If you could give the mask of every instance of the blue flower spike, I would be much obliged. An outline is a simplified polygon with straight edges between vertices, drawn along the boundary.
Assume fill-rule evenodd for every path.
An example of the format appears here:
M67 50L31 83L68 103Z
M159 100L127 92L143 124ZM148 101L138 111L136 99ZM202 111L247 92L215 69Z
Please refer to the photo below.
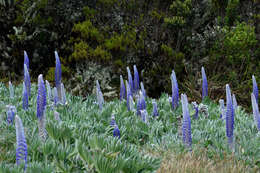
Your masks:
M23 108L24 110L28 110L29 106L28 101L28 95L27 88L25 84L25 82L23 82L23 100L22 98L23 104Z
M25 63L24 66L24 81L28 95L29 96L30 96L31 88L31 84L30 77L27 66L26 65Z
M12 124L15 116L16 111L16 107L11 105L8 105L6 106L7 110L6 112L7 116L7 123L8 125Z
M137 94L139 90L139 76L138 71L136 65L134 65L134 85L133 83L134 88L134 92Z
M204 68L204 67L201 68L202 78L202 101L207 95L208 97L208 86L206 74Z
M146 109L142 109L144 110L140 110L141 116L142 121L145 123L149 122L148 121L148 113Z
M53 89L53 96L54 106L57 106L59 104L59 100L57 88L55 86Z
M258 130L260 133L260 116L259 109L255 96L253 92L251 95L251 100L252 104L253 112L254 119Z
M134 86L132 77L131 72L129 68L130 67L127 67L128 79L128 83L132 94L133 92L134 94Z
M19 116L17 114L15 117L16 134L16 164L19 165L20 165L21 161L25 162L24 163L24 170L26 169L27 159L27 147L26 140L25 136L24 129L22 122Z
M234 119L235 113L232 101L231 93L229 85L227 83L226 88L226 103L227 101L226 106L226 134L228 139L228 143L231 150L233 151L234 149Z
M259 94L257 83L255 78L253 74L252 76L253 86L253 93L255 96L257 104L259 103L258 100L259 96L258 98Z
M192 144L191 127L191 122L188 106L188 100L186 94L182 94L181 97L182 107L183 117L182 128L182 132L183 142L186 147L191 151Z
M120 131L117 125L116 124L114 125L113 136L119 139L120 137Z
M193 116L195 119L198 119L199 110L199 106L196 102L192 102L193 110L194 108L195 112Z
M62 75L61 77L62 73L61 65L60 61L57 51L55 51L56 66L55 71L55 82L58 94L59 101L60 99L61 101L61 81Z
M116 124L115 118L114 114L112 114L110 124L110 126L114 127Z
M38 87L37 104L37 115L38 121L39 137L44 141L46 140L47 136L47 132L45 128L45 112L47 101L46 94L46 90L44 82L42 75L41 73L38 77Z
M174 71L173 69L171 76L172 92L172 102L171 100L172 104L172 108L175 109L178 107L179 97L178 85L175 72Z
M152 100L153 108L153 115L154 117L158 117L159 116L157 104L155 99Z
M24 51L24 65L25 63L29 72L29 59L26 51Z
M128 111L132 110L130 108L130 97L132 97L133 96L131 90L131 89L127 81L126 80L126 84L127 98L127 105Z
M141 90L145 98L147 98L146 89L145 91L143 82L140 83L141 87Z
M61 83L61 97L62 95L61 99L61 103L64 105L68 104L67 103L66 98L66 93L65 88L63 83Z
M122 75L120 75L120 101L123 101L123 99L126 99L126 89L124 83L124 81Z

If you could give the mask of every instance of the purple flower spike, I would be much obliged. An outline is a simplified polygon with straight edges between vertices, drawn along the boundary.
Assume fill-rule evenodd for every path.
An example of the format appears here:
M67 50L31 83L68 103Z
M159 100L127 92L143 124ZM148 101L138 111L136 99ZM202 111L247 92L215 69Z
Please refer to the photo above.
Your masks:
M253 74L252 78L253 82L253 95L254 93L256 100L257 105L258 103L258 95L259 95L257 83L255 78Z
M183 142L187 147L191 149L192 144L191 127L191 122L188 106L188 100L186 94L182 94L181 97L182 107L183 117L182 130Z
M159 115L156 101L154 100L152 101L153 107L153 115L154 117L158 117Z
M225 119L226 115L225 117L226 112L225 109L224 101L225 100L221 99L219 100L220 110L221 113L220 116L221 119Z
M115 126L116 124L115 117L112 113L110 124L110 126Z
M26 51L24 51L24 65L25 63L29 72L29 59Z
M139 76L138 71L136 65L134 65L134 85L133 83L134 87L134 92L137 93L138 93L139 87Z
M132 97L132 93L129 85L127 81L126 81L127 95L127 105L128 111L132 110L130 108L130 97Z
M27 87L25 86L25 82L23 82L23 100L22 98L23 102L23 108L24 110L28 110L29 105L28 104L28 98Z
M55 73L55 79L56 87L58 92L59 100L61 100L61 77L62 73L60 60L58 54L56 50L55 53L56 64Z
M226 88L226 103L227 101L226 106L226 133L228 140L229 145L232 150L234 149L234 143L233 139L234 137L233 133L234 129L234 118L235 114L232 101L231 93L229 85L227 83Z
M113 136L119 138L120 138L120 131L117 125L115 124L113 132Z
M18 166L21 162L23 160L25 164L24 170L26 169L27 159L27 147L26 140L24 132L24 128L21 120L19 116L17 114L15 117L16 134L16 141L17 143L16 148L17 146L16 151L16 163Z
M14 99L14 88L10 80L9 82L9 91L11 100L13 97Z
M54 105L57 106L59 102L58 93L57 89L55 86L53 89L53 97Z
M193 116L195 119L198 119L199 107L197 103L196 102L192 102L193 110L194 108L195 112Z
M146 96L147 98L146 91L144 88L143 82L140 83L141 87L141 91L146 99Z
M99 109L102 110L102 109L104 102L103 94L102 94L98 80L96 82L96 92L97 100L99 105Z
M257 128L258 128L258 131L260 131L260 115L258 105L256 101L255 95L252 93L251 96L252 105L253 111L254 120L255 120Z
M204 99L207 95L208 97L208 87L206 74L204 68L204 67L201 68L202 76L202 81L203 79L202 88L202 99Z
M65 89L63 83L61 83L61 97L62 95L61 99L61 103L64 105L68 104L67 103L66 100L66 94Z
M42 75L41 73L38 77L38 88L37 103L37 115L38 119L42 119L44 115L45 111L46 103L46 91L45 86Z
M131 93L135 92L134 91L134 86L132 77L129 67L127 67L128 77L129 86L131 90Z
M173 69L171 76L172 90L172 98L171 96L172 100L172 108L175 109L178 107L179 97L178 85L175 72L174 71Z
M126 89L124 83L124 81L122 75L120 75L120 101L124 101L122 100L126 98Z
M7 109L7 113L6 111L7 115L7 123L8 125L12 124L15 116L16 110L15 106L9 106L8 104Z
M25 63L24 66L24 81L28 95L29 96L30 96L31 86L30 76L28 70L27 66L26 65Z
M147 123L148 121L148 111L147 113L146 109L142 109L144 110L140 110L141 114L141 118L144 123Z
M142 109L146 109L146 103L144 94L141 92L140 93L141 105Z

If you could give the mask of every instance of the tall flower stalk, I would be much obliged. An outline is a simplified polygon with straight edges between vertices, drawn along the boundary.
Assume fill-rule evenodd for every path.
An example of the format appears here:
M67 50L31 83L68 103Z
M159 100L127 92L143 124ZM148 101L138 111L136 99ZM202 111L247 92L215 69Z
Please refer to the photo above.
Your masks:
M39 135L42 140L45 140L47 137L47 133L45 127L45 111L47 102L46 97L46 90L44 82L42 75L41 73L38 77L38 87L37 104L37 116L39 123L38 122L39 131Z
M61 99L61 103L64 105L68 104L67 103L66 98L66 93L65 88L63 83L61 83L61 97L62 95Z
M233 105L232 100L230 88L228 84L226 86L226 103L227 101L226 106L226 134L228 139L228 143L231 150L235 149L234 148L234 133L233 135L234 127L234 118L235 114Z
M139 90L139 76L138 71L136 65L134 65L134 85L133 83L134 89L134 93L136 93L137 94Z
M126 98L126 89L124 83L124 81L122 75L120 75L120 101L124 101L122 100Z
M225 109L224 100L222 99L219 100L220 111L221 113L220 114L220 118L224 120L226 116L224 115L226 114Z
M204 68L204 67L201 68L202 78L202 99L204 99L207 95L208 97L208 86L206 74Z
M16 164L19 165L20 165L21 161L25 161L24 162L25 165L24 170L26 169L27 159L27 147L26 140L24 132L24 128L21 120L19 116L17 114L15 117L16 134Z
M27 88L25 84L25 82L23 82L23 100L22 98L23 102L23 108L24 110L28 110L29 106L28 101L28 95Z
M181 96L182 108L183 115L182 130L183 142L186 146L186 147L190 148L191 151L192 142L191 129L191 122L188 106L188 100L186 94L182 94Z
M24 65L24 81L28 95L29 96L30 96L31 88L31 84L29 72L27 67L25 63Z
M134 86L132 77L131 72L129 68L130 67L127 67L128 79L128 83L132 94L133 92L134 94Z
M232 96L232 101L234 109L234 111L236 111L238 106L237 103L236 98L234 93Z
M55 82L58 94L59 101L60 100L62 99L61 90L61 74L62 76L61 72L62 73L60 60L58 54L56 50L55 53L56 64L55 73Z
M6 114L7 112L7 123L8 125L12 124L15 116L16 111L16 107L11 105L7 105L6 107L7 109Z
M50 103L48 104L50 104L52 100L53 102L52 91L50 85L51 84L47 81L49 80L45 80L47 91L47 93L48 99Z
M154 117L158 117L159 116L158 109L157 105L156 100L153 99L152 101L153 107L153 115Z
M24 51L24 65L25 63L29 72L29 59L26 51Z
M126 84L127 98L127 107L129 112L131 110L130 105L130 100L131 102L130 97L133 97L131 89L127 81L126 80Z
M179 97L178 85L175 72L174 71L173 69L171 76L172 92L172 98L171 96L172 100L172 108L175 109L178 107Z
M255 96L255 98L258 105L258 95L259 95L257 83L255 78L253 74L252 78L253 84L253 93Z
M142 95L143 94L146 99L147 96L145 88L144 90L144 85L142 81L140 84L141 86Z
M258 105L254 94L252 92L251 96L251 100L252 104L253 112L254 119L259 132L260 132L260 115Z

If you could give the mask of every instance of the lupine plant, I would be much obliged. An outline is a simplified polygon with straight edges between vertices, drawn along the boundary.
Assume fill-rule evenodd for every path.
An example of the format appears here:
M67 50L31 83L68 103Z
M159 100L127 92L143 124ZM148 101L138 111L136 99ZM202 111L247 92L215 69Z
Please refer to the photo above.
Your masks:
M251 97L251 99L253 111L253 114L256 125L258 129L259 132L260 130L260 115L258 105L254 94L252 92Z
M128 83L128 81L126 81L126 85L127 97L127 105L128 111L132 110L130 108L130 97L134 96L132 94L132 93L131 89Z
M59 57L57 51L55 51L56 66L55 71L55 82L58 94L59 101L60 99L61 101L61 79L62 75L61 77L62 74L61 65Z
M226 135L228 139L228 143L231 150L234 150L234 119L235 114L233 105L232 100L230 88L228 84L226 86Z
M28 101L28 95L27 88L25 84L25 82L23 82L23 100L22 98L23 102L23 108L24 110L28 110L29 106Z
M54 87L53 90L53 96L54 106L57 106L59 102L58 92L56 87Z
M141 90L145 98L147 98L146 89L145 91L143 82L140 83L141 87Z
M172 108L175 109L178 107L179 97L178 85L175 72L174 71L173 69L171 76L172 92L172 102L171 100L172 104Z
M119 138L120 138L120 131L117 124L114 125L113 136Z
M154 117L158 117L159 115L157 104L156 100L154 99L152 100L153 108L153 115Z
M137 94L139 90L139 76L138 71L136 65L134 65L134 84L133 82L134 89L134 93L136 93Z
M31 91L31 84L30 77L27 66L26 65L25 63L24 66L24 81L26 88L26 90L29 98Z
M27 148L26 137L25 137L23 124L19 116L17 114L15 117L16 134L16 162L18 166L21 162L22 161L24 161L25 167L24 165L24 170L26 169L27 159Z
M141 116L141 120L145 123L149 122L148 121L148 113L146 109L142 109L144 110L140 110Z
M194 108L195 112L193 116L195 119L198 119L199 109L199 107L197 103L196 102L192 102L193 110Z
M38 87L37 104L37 114L39 129L39 135L42 140L45 140L47 138L47 134L45 128L45 111L47 103L46 94L46 90L44 82L42 75L41 73L38 77Z
M11 105L8 105L6 106L7 110L6 112L7 116L7 123L8 125L12 124L15 116L16 111L17 111L15 106Z
M120 75L120 100L123 101L123 99L126 99L126 89L124 83L124 81L122 75Z
M182 94L181 96L182 108L183 115L182 128L182 133L183 141L184 145L190 149L191 150L192 143L191 128L191 122L188 106L188 100L186 94Z
M112 113L110 124L110 126L114 126L116 124L115 117Z
M255 78L253 74L252 76L253 86L253 93L255 96L257 104L258 102L258 97L259 95L257 83Z
M130 70L128 66L127 68L128 78L128 83L132 94L133 92L134 94L134 85L132 75Z
M26 64L27 68L28 72L29 70L29 59L26 51L24 51L24 64Z
M15 98L14 97L14 88L10 80L9 82L9 94L11 99Z
M208 97L208 86L206 74L204 68L204 67L201 68L202 78L202 99L204 99L207 95Z

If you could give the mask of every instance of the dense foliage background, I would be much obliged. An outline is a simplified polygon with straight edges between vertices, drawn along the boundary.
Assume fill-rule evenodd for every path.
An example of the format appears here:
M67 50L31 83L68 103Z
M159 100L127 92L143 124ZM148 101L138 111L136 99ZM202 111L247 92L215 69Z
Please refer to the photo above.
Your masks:
M54 81L54 51L58 50L62 62L63 80L69 79L65 84L74 94L85 95L93 91L93 79L98 79L107 97L115 97L119 86L119 73L127 79L126 67L136 65L141 70L141 79L143 80L149 96L156 97L160 96L162 92L170 92L170 75L173 68L181 84L180 89L196 99L201 98L200 68L205 67L210 87L209 94L211 98L217 99L221 97L224 92L223 85L229 82L240 104L248 106L250 101L248 91L251 86L251 77L253 73L256 77L256 81L260 81L260 49L259 45L260 35L260 4L259 0L158 0L91 0L87 1L81 0L0 0L0 75L1 81L6 82L10 80L20 81L23 67L23 50L27 50L31 63L31 73L34 80L40 72L50 81Z

